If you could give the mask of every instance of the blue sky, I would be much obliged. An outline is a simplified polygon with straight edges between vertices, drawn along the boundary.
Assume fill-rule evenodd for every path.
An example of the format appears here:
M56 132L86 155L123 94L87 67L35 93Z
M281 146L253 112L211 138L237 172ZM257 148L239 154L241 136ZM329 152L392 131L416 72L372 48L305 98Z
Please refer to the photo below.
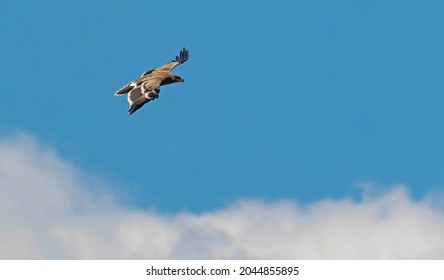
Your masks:
M8 137L18 131L27 133L74 165L109 182L110 190L130 207L173 213L180 211L202 212L220 208L242 198L256 198L268 201L289 200L307 203L324 198L355 197L359 183L371 182L383 187L398 183L406 184L414 198L420 198L431 191L441 192L444 184L443 74L444 66L443 3L438 1L407 2L403 1L215 1L74 1L4 1L0 1L1 17L0 71L2 94L0 106L0 137ZM160 99L145 106L135 114L128 116L126 98L112 96L115 91L145 71L171 61L185 45L190 50L190 60L173 70L186 79L185 83L162 87Z

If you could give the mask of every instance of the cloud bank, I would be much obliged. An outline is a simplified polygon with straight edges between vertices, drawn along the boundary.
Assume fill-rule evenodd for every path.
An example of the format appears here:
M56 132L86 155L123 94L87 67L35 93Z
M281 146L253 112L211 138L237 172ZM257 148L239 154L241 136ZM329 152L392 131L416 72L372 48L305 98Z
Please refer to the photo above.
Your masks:
M301 206L292 201L268 202L242 200L222 209L201 214L183 213L168 215L145 210L129 209L121 205L108 193L91 191L94 180L85 180L85 174L59 157L53 151L44 149L31 137L26 135L18 135L0 141L0 259L322 259L444 259L444 212L441 205L428 199L412 200L405 186L393 186L388 192L376 196L366 195L359 201L348 198L337 200L324 200Z

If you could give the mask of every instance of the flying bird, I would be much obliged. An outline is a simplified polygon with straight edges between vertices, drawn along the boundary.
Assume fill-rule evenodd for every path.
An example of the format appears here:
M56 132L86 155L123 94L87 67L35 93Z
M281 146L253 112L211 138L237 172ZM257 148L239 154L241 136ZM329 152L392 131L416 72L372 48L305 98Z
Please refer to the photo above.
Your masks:
M166 85L178 82L184 82L183 78L177 75L170 73L172 69L188 60L189 56L189 52L184 47L178 56L172 62L148 71L142 74L140 78L127 84L127 85L117 91L114 95L118 96L128 94L127 98L129 103L129 115L133 114L145 104L159 97L160 87Z

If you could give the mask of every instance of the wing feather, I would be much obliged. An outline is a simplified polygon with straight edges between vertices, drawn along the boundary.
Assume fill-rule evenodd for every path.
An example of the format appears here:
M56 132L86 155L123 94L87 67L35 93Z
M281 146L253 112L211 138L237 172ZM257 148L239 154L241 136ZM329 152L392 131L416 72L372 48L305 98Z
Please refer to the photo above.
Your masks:
M128 113L129 111L129 115L133 114L135 112L142 107L142 106L152 100L150 99L145 98L145 96L140 96L140 97L133 101L129 108Z
M131 105L139 98L143 95L142 92L140 84L139 86L138 86L129 92L127 99L128 99L128 103Z
M128 97L128 101L130 106L129 109L129 114L131 115L139 109L144 105L157 97L158 97L158 92L160 92L160 87L159 82L155 80L152 80L141 84L137 86L129 92Z
M166 71L170 72L172 69L181 64L187 61L189 57L189 51L184 48L180 51L180 52L179 56L176 56L176 59L169 63L159 67L154 70L156 71Z
M142 93L142 89L141 85L140 85L135 88L129 92L128 97L128 101L130 106L129 109L129 113L130 115L137 111L139 109L145 104L151 100L152 99L147 99L145 95Z

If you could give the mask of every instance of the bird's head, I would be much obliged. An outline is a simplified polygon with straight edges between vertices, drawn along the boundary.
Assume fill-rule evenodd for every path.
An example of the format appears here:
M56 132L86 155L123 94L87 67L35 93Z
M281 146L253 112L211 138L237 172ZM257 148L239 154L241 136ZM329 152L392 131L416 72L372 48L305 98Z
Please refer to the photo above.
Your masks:
M173 78L175 82L184 82L185 80L181 77L177 75L174 75Z

